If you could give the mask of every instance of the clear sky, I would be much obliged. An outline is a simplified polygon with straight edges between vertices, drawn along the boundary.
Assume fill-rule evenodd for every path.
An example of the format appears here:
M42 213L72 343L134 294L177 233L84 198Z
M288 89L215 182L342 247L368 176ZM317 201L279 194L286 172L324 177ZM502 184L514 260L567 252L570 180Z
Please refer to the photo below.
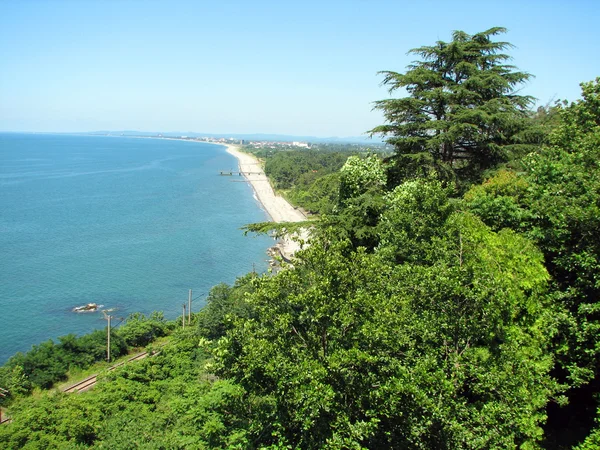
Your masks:
M579 83L600 76L600 0L409 1L249 0L244 1L54 0L0 0L0 131L53 131L58 132L105 130L188 131L212 133L270 133L320 136L356 136L383 122L380 112L372 111L372 101L389 97L376 71L389 70L403 72L413 58L407 51L439 40L450 41L453 29L473 34L500 25L510 31L500 38L515 44L513 64L535 76L520 92L538 97L540 105L556 99L576 100L580 94Z

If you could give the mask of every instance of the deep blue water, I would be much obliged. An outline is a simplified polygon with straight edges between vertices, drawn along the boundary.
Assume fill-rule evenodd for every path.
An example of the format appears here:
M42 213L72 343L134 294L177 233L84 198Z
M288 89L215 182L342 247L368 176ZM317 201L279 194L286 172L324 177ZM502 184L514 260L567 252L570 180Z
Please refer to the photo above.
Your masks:
M252 270L266 271L266 248L273 243L269 237L245 237L239 227L247 223L267 220L267 216L255 199L251 188L246 182L232 182L233 177L220 177L218 170L237 168L237 161L221 146L192 142L155 139L94 136L0 134L0 365L17 351L26 351L34 344L70 333L82 334L106 326L101 313L73 313L72 308L92 301L117 310L112 314L122 318L133 312L163 311L168 319L179 316L192 288L195 298L220 282L232 283L235 278ZM202 297L193 303L194 312L203 306Z

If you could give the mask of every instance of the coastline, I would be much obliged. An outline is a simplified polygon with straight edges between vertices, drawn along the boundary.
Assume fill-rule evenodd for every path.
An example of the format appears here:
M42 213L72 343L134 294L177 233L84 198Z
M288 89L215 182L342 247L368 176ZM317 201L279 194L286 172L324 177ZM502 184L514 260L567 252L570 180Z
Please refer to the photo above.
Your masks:
M239 169L253 188L259 201L265 210L274 222L295 222L306 221L306 218L302 212L296 209L282 197L275 193L270 183L259 162L254 156L240 151L239 146L230 144L219 144L225 146L227 152L235 157L238 161ZM278 242L277 247L285 259L290 259L300 247L299 243L288 238L284 238ZM306 235L301 237L305 239Z

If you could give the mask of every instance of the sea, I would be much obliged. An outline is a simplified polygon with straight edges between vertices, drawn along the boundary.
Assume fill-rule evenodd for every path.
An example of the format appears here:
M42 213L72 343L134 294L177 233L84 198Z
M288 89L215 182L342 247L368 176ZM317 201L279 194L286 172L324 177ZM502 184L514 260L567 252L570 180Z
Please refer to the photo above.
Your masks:
M245 236L241 229L245 224L269 220L248 183L238 176L219 176L221 170L237 170L237 160L220 145L180 140L106 136L0 133L0 365L17 352L27 351L35 344L72 333L79 335L107 326L102 312L73 312L75 307L91 303L102 305L100 309L112 310L113 325L135 312L162 311L169 320L180 316L192 288L192 312L202 309L211 287L222 282L232 284L236 278L251 271L264 272L268 268L266 251L274 242L269 236Z

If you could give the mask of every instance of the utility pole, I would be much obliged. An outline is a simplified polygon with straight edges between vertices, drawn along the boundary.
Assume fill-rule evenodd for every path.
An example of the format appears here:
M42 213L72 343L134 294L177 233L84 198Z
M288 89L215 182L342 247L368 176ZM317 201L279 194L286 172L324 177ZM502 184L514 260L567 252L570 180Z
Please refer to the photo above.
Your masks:
M110 350L110 346L111 326L111 315L108 315L107 337L107 361L111 362L110 361L111 357Z
M111 320L112 316L107 314L106 315L106 311L102 310L104 317L107 321L108 325L107 326L107 361L110 362L111 355L110 352L110 345L111 325Z
M9 393L9 391L2 388L0 388L0 397L6 397ZM2 408L0 405L0 423L2 423Z
M188 325L191 325L191 311L192 293L192 289L189 289L188 306Z
M185 315L186 307L185 303L181 306L183 306L182 323L182 327L184 330L185 326Z

